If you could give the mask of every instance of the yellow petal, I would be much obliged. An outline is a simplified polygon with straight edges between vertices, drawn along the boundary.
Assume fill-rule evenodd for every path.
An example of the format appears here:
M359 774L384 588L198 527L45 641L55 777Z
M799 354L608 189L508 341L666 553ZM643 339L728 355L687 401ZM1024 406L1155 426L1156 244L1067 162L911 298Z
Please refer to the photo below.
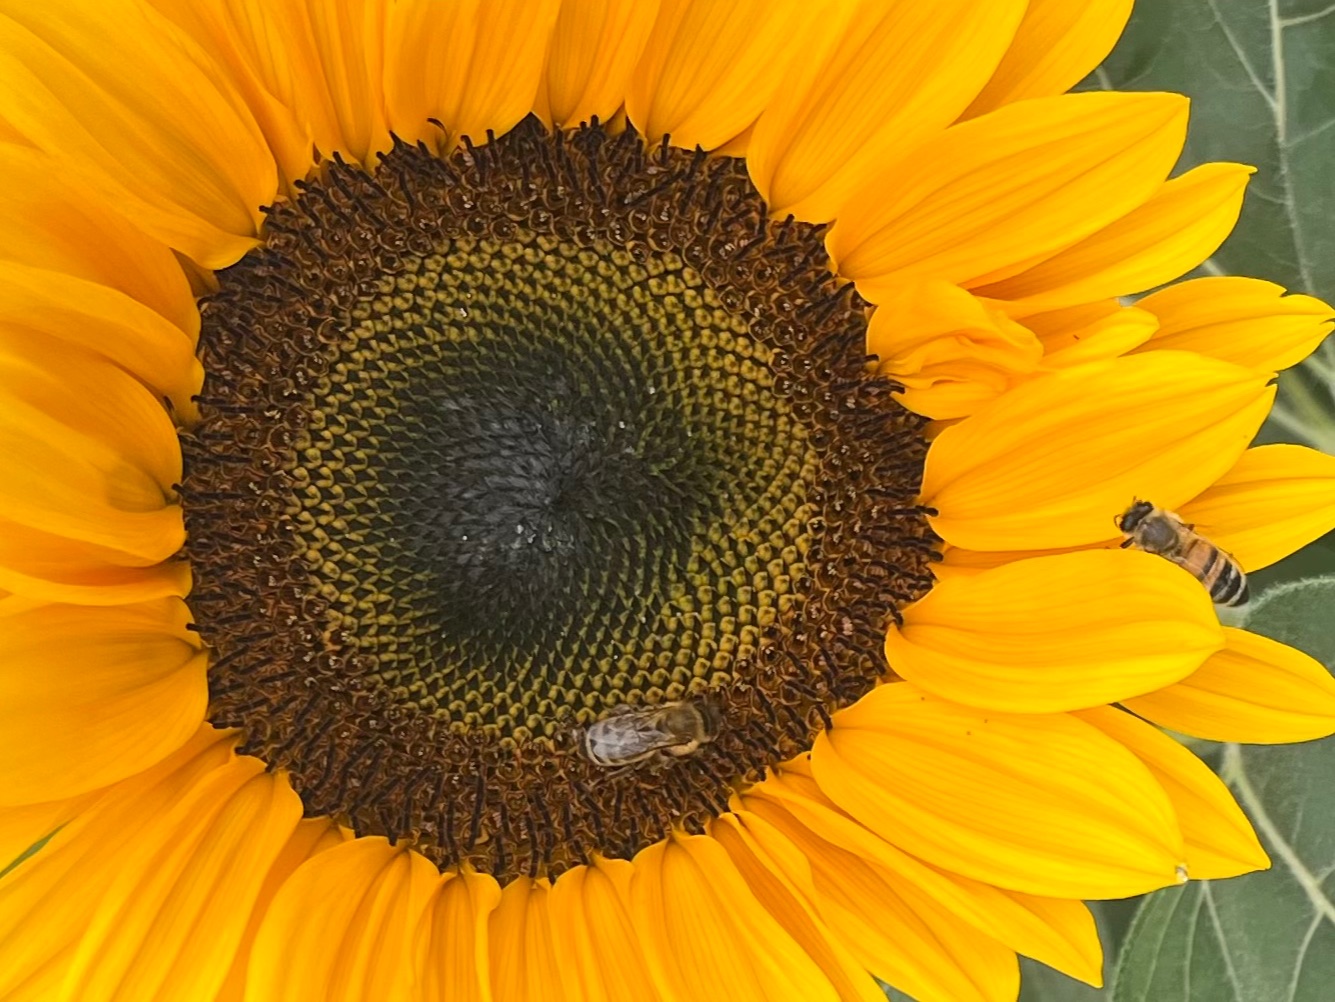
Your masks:
M188 561L144 562L113 548L101 547L34 529L0 517L0 587L46 602L69 602L95 606L120 605L170 596L181 597L190 592L191 580Z
M34 146L48 152L75 171L104 198L156 237L207 267L226 267L252 247L261 221L260 206L271 203L278 186L275 165L260 130L240 98L217 84L220 74L204 50L154 10L129 0L79 4L77 17L57 6L8 0L0 8L0 80L9 98L1 115Z
M1185 841L1188 872L1191 879L1217 879L1268 868L1270 862L1251 825L1221 779L1186 747L1132 715L1109 706L1078 712L1078 716L1123 745L1143 761L1172 801Z
M492 997L500 1002L560 1002L567 998L562 987L560 969L563 959L556 955L548 904L551 884L544 878L517 877L503 888L499 903L490 916L488 931Z
M421 856L405 848L392 846L382 837L363 837L341 844L309 859L282 885L263 920L252 948L246 991L247 1002L307 1002L313 998L335 1002L408 1002L412 997L412 984L418 959L414 934L438 875L435 867Z
M634 859L635 870L630 887L631 913L644 944L649 969L667 997L685 999L717 997L744 1002L761 1002L782 997L837 1002L837 991L820 969L754 896L723 848L709 836L676 835L641 851Z
M292 50L303 47L309 55L311 38L307 31L293 32L291 22L280 28L276 18L307 16L304 4L264 4L262 0L241 0L229 4L201 3L196 0L146 0L150 4L198 42L215 59L220 71L220 82L241 96L251 111L275 158L286 194L293 194L292 182L306 177L313 166L315 145L313 119L320 121L321 148L328 152L344 149L334 124L322 78L322 69L308 62L300 72L292 72ZM299 99L292 90L305 87ZM304 29L307 22L297 22Z
M565 0L560 5L537 104L537 111L544 121L564 128L596 119L606 123L622 105L632 73L646 45L659 10L658 0Z
M61 998L62 1002L96 999L111 1002L173 1002L177 1000L212 998L224 983L268 870L297 826L303 808L284 776L265 772L262 761L240 757L201 786L199 805L163 816L153 838L139 840L135 847L137 867L120 868L100 902L73 958Z
M1155 194L1180 151L1186 122L1186 99L1166 94L1083 93L1022 102L953 127L874 176L847 201L825 242L838 273L857 282L859 294L876 303L894 286L905 282L938 279L971 288L1007 278L1124 216Z
M1037 896L1007 890L934 867L903 852L838 809L823 793L810 774L810 758L796 760L748 791L740 800L743 806L769 821L795 841L813 837L856 856L877 873L877 880L897 889L896 893L916 902L923 898L933 903L922 915L939 907L1013 950L1095 985L1101 979L1102 953L1092 916L1082 902Z
M1001 59L1026 6L1014 0L937 0L933 4L869 2L848 5L828 53L808 38L809 49L761 116L747 150L748 168L756 186L778 218L790 213L805 221L824 222L842 214L847 199L888 161L900 159L950 124L971 101Z
M928 897L883 878L870 863L818 840L795 825L784 831L757 814L744 811L727 826L715 825L734 859L750 859L749 870L758 875L769 869L771 888L782 873L789 886L811 900L822 936L826 925L868 970L922 1002L1013 1001L1018 987L1018 968L1013 952L949 914ZM790 924L804 910L789 894L788 903L776 898ZM856 984L840 988L840 999L866 997Z
M647 968L637 930L632 923L626 902L634 866L629 861L599 858L593 865L575 867L562 874L553 886L549 898L552 935L566 997L581 1002L620 1002L623 998L655 1002L662 998Z
M1115 742L1070 715L1013 715L970 709L926 695L907 682L882 685L834 717L834 727L817 737L812 754L813 773L822 790L841 808L895 845L929 862L973 878L1038 895L1081 898L1122 897L1173 884L1184 853L1172 806L1145 766Z
M1284 287L1257 279L1222 276L1202 278L1175 284L1138 300L1137 307L1157 316L1159 329L1142 350L1172 349L1194 351L1262 371L1274 372L1296 364L1312 352L1331 330L1335 310L1322 301L1306 295L1285 295Z
M1049 371L1120 356L1129 353L1153 336L1158 321L1152 314L1134 307L1122 307L1113 300L1024 317L1023 322L1041 341L1044 351L1042 369Z
M204 654L197 634L186 630L190 615L180 599L163 599L141 605L101 608L50 605L6 618L0 641L0 800L8 806L68 798L111 784L150 767L184 744L202 724L208 697Z
M710 833L725 850L761 906L778 921L793 939L820 967L844 1002L883 1002L884 996L872 978L845 945L823 920L813 902L815 888L807 858L797 846L782 837L760 818L743 811L721 815L711 826Z
M1247 180L1254 168L1239 164L1213 163L1202 165L1163 184L1151 199L1089 237L1019 274L978 290L980 294L1008 302L1013 315L1056 309L1111 296L1129 295L1177 278L1209 257L1229 234L1237 220Z
M247 780L258 771L255 759L238 760L232 751L236 736L205 726L182 748L157 765L98 794L39 851L0 880L0 997L9 1002L49 1002L61 998L61 988L79 943L99 909L133 902L107 898L108 888L126 873L144 875L155 850L170 842L179 826L196 813L216 809L219 784L239 775Z
M1037 369L1043 347L1030 331L953 285L940 281L902 287L887 297L872 314L867 331L868 353L878 357L876 371L904 385L900 400L910 410L938 419L962 417L1003 392L1016 380Z
M299 822L270 865L249 916L245 930L235 952L232 963L222 987L211 1002L244 1002L246 976L251 950L262 920L279 889L297 868L308 859L353 837L348 829L343 829L328 818L304 818Z
M1335 733L1335 680L1323 665L1299 650L1244 630L1225 628L1226 646L1185 679L1156 692L1124 701L1126 706L1134 712L1166 728L1206 740L1249 743L1283 743L1313 740Z
M410 142L430 136L433 130L427 119L435 119L445 131L443 147L448 149L466 136L478 144L485 142L490 129L500 136L532 111L558 9L558 0L453 0L449 4L431 0L407 0L389 6L385 45L393 56L387 69L386 92L390 126L398 136Z
M32 148L7 144L0 146L0 173L8 180L0 194L0 258L23 264L35 272L54 273L113 289L148 308L179 329L188 350L194 346L201 320L188 282L170 249L132 224L77 181L58 161ZM157 345L159 367L172 357L168 344ZM2 297L6 310L12 309L8 290ZM118 346L104 343L101 350L114 351ZM134 370L143 378L154 370ZM116 341L132 333L117 333Z
M1018 561L974 576L939 582L924 598L903 610L903 626L891 626L884 647L893 672L934 694L966 705L1017 713L1062 711L1095 706L1151 691L1186 677L1224 642L1208 593L1191 575L1162 558L1133 551L1093 550Z
M991 78L962 117L971 118L1019 100L1061 94L1078 83L1097 66L1112 49L1130 15L1133 0L1085 0L1077 4L1066 0L1031 0L1008 50Z
M0 875L17 865L18 859L39 843L51 836L95 801L101 790L74 798L48 801L15 807L0 807Z
M793 60L821 52L844 16L829 0L734 0L725 4L708 0L661 0L660 10L646 46L631 79L624 101L628 118L652 145L667 135L674 147L714 149L735 137L754 122L784 79Z
M21 352L38 344L55 342L55 351L70 344L102 355L138 378L158 398L168 397L175 413L188 420L196 415L192 397L200 391L204 370L195 354L193 338L149 307L118 290L89 280L13 261L0 261L0 353Z
M972 550L1048 549L1103 541L1118 536L1113 520L1138 496L1173 510L1219 478L1237 460L1268 412L1274 394L1265 377L1226 363L1183 352L1156 352L1081 365L1029 381L940 434L929 449L922 490L923 502L941 513L931 521L935 532L950 543Z
M1335 458L1301 445L1275 444L1247 449L1233 466L1196 497L1177 508L1180 515L1213 542L1234 556L1248 572L1268 566L1335 528Z
M180 454L171 420L153 395L121 369L90 353L32 334L22 354L10 353L12 343L0 338L0 524L12 527L0 535L0 587L17 592L25 591L25 578L40 578L56 584L84 575L105 576L107 583L125 584L135 570L163 561L178 551L184 538L180 509L171 500L172 485L180 479Z
M493 876L466 868L443 875L424 914L418 938L424 938L423 974L420 980L423 1002L492 1002L489 966L488 924L492 913L500 901L501 891Z

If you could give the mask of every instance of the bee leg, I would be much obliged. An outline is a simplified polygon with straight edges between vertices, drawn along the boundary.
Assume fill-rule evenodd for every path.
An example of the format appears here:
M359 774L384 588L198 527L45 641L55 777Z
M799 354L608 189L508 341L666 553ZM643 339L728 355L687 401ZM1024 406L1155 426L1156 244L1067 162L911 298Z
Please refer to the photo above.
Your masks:
M1134 541L1132 538L1128 538L1120 544L1120 548L1129 548L1134 545Z

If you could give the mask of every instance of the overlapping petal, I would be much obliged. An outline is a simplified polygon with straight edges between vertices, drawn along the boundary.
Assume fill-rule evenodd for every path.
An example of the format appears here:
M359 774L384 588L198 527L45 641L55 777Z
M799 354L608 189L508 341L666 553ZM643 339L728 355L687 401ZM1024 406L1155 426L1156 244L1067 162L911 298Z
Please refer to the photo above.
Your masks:
M1084 240L1006 280L981 287L978 293L1008 302L1007 309L1015 316L1067 307L1093 300L1139 292L1178 277L1211 256L1232 229L1240 212L1245 185L1254 168L1240 164L1214 163L1202 165L1165 183L1148 201Z
M1280 743L1312 740L1335 733L1335 680L1324 666L1306 654L1291 647L1244 630L1225 627L1225 648L1205 661L1199 669L1176 684L1123 702L1129 709L1163 727L1206 740L1251 743Z
M970 709L928 695L906 681L879 686L857 703L835 715L833 727L817 737L812 754L813 774L822 791L847 813L894 844L931 863L998 886L1054 897L1121 897L1173 884L1184 859L1181 836L1170 802L1144 765L1116 742L1068 714L1022 715Z
M634 867L626 860L599 858L589 865L577 867L561 875L552 888L548 901L556 954L561 959L560 974L567 999L595 1002L616 1002L627 997L656 1002L662 998L646 966L639 935L628 912L629 887Z
M442 876L425 910L418 934L419 948L423 957L420 984L424 1002L493 1002L489 967L490 950L488 932L491 915L500 902L501 890L491 874L479 873L466 866Z
M947 542L973 550L1045 549L1094 543L1118 536L1113 520L1138 496L1170 509L1201 492L1234 464L1263 420L1275 393L1264 375L1186 352L1155 352L1081 365L1029 381L940 434L929 450L922 490L923 502L939 510L932 527Z
M659 0L562 0L550 43L546 69L541 78L535 111L546 122L567 128L593 119L608 122L621 107L633 71L649 39L659 8Z
M1246 817L1221 779L1186 747L1138 718L1112 707L1099 707L1076 714L1127 748L1145 763L1172 801L1184 837L1188 874L1191 879L1219 879L1269 867L1269 861Z
M1197 496L1177 508L1182 518L1239 561L1247 572L1270 565L1335 527L1335 458L1303 446L1278 444L1255 447L1244 451L1233 466Z
M1331 330L1335 312L1328 304L1308 295L1286 295L1282 286L1257 279L1223 276L1196 279L1172 285L1139 299L1137 307L1157 317L1158 329L1142 350L1172 349L1194 351L1262 371L1274 372L1292 366L1314 351Z
M716 149L750 127L787 75L794 59L823 51L848 12L829 0L741 0L719 4L706 0L661 0L659 13L646 46L630 80L625 101L627 117L652 145L668 135L673 145L688 148Z
M886 163L912 155L915 147L944 129L969 104L1000 61L1026 7L1014 0L940 0L931 4L862 2L827 7L821 30L837 29L833 36L815 35L804 40L805 53L763 113L747 146L748 169L757 188L779 217L790 213L805 221L824 222L843 215L850 196Z
M430 136L434 119L444 131L442 148L448 150L467 137L480 146L490 130L501 136L529 113L533 106L558 10L558 0L463 0L444 4L431 0L405 0L388 6L384 41L393 58L386 66L385 96L389 125L396 135L410 142Z
M1224 643L1208 594L1193 577L1169 562L1149 554L1116 550L1093 550L1017 561L977 575L939 582L925 597L902 611L903 625L890 627L885 646L890 669L927 691L965 705L1016 713L1062 711L1096 706L1159 688L1185 678Z
M205 657L198 635L187 630L189 615L180 599L162 599L137 605L97 608L51 605L7 617L0 635L0 803L11 806L70 798L107 786L154 765L187 741L203 722L206 704Z
M297 1002L317 998L337 1002L363 1002L367 999L402 1002L412 999L418 966L417 928L438 877L437 869L421 855L377 837L361 837L334 847L307 860L277 891L253 943L246 989L246 1002Z
M58 158L103 197L155 236L208 268L231 264L256 243L261 206L271 202L277 189L276 166L260 129L243 101L226 86L213 58L158 12L133 0L117 0L81 5L75 17L55 6L11 1L0 7L0 76L7 99L1 115L34 146Z
M173 501L172 487L181 477L181 461L174 428L163 406L127 372L92 354L33 333L17 351L15 340L0 338L0 587L46 600L117 604L182 593L189 574L184 564L168 562L185 539L180 509Z
M1125 216L1155 195L1180 151L1185 132L1186 104L1180 96L1162 94L1083 93L1022 102L955 126L920 147L912 157L874 174L850 199L826 238L827 249L840 274L855 281L862 296L877 303L903 282L939 279L972 289L1009 278Z

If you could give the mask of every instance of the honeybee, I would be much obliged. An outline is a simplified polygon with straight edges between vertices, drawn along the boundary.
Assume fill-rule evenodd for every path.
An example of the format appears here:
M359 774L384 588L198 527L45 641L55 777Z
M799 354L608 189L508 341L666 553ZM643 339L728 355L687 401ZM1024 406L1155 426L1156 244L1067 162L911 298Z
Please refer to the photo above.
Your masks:
M582 738L583 752L594 765L610 768L631 766L652 760L667 761L692 754L717 736L720 720L719 708L707 701L674 701L647 708L634 708L623 704L614 708L609 715L587 727Z
M1174 514L1145 501L1136 499L1116 521L1117 527L1129 537L1121 544L1123 548L1134 546L1146 552L1164 557L1185 569L1202 583L1215 603L1226 606L1236 606L1247 602L1249 597L1245 574L1234 558L1211 542Z

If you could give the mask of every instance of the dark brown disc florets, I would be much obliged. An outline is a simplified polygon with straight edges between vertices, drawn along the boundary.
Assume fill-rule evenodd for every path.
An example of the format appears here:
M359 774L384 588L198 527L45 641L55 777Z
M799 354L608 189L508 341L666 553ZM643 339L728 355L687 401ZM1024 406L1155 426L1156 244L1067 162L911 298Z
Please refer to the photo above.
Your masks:
M933 539L915 502L925 450L920 421L891 400L892 385L866 373L864 305L829 274L819 228L769 220L741 161L657 147L595 128L551 136L530 120L499 140L443 158L399 144L372 175L335 161L268 214L265 244L220 276L222 290L205 303L201 352L207 373L200 426L185 436L184 497L198 626L213 652L210 719L246 730L245 749L288 771L309 812L335 815L363 833L410 837L442 866L466 861L500 875L559 871L596 853L625 857L677 825L697 831L739 785L806 748L831 711L862 696L887 669L880 649L887 616L927 589ZM612 772L586 759L578 736L619 704L647 707L678 699L707 699L719 714L717 739L665 764Z

